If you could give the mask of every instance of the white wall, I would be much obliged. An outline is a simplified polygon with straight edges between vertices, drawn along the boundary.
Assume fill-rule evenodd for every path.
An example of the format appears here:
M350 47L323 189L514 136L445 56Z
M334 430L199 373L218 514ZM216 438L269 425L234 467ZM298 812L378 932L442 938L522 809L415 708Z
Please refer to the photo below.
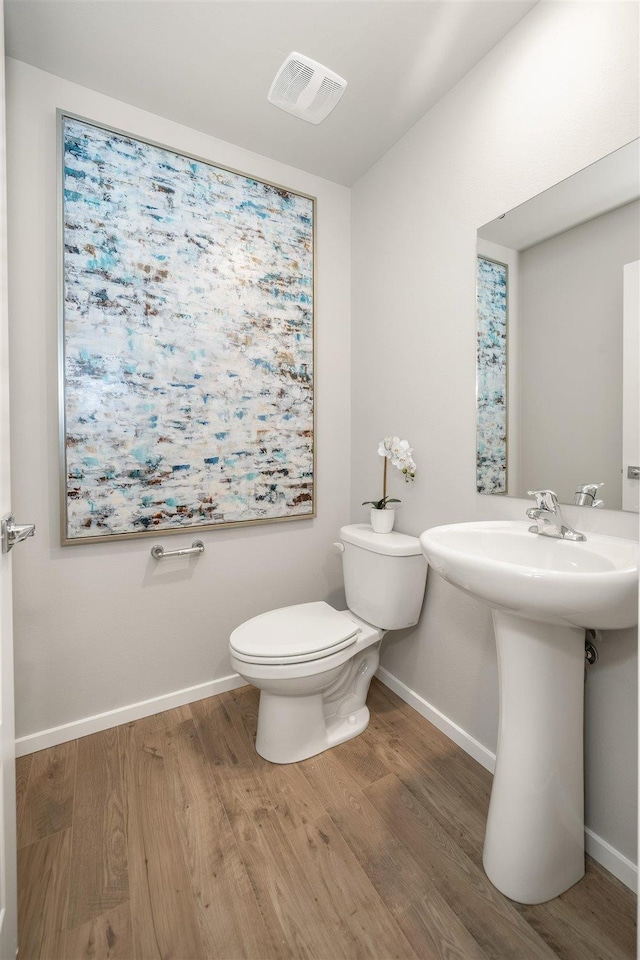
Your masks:
M8 61L9 254L12 380L13 508L20 521L37 523L37 537L14 554L17 735L21 736L230 674L228 639L231 630L245 619L272 607L315 599L340 599L342 570L330 546L349 511L349 388L350 190L150 114L15 61ZM59 543L59 472L57 447L56 170L56 112L57 107L317 196L317 412L318 514L317 519L201 533L207 550L198 560L156 564L150 557L150 546L162 538L60 548ZM163 539L166 548L190 545L195 531Z
M523 497L528 489L552 488L562 502L571 503L579 483L604 482L600 495L611 510L622 508L623 340L623 267L640 256L640 203L635 201L595 218L520 252L520 424L524 441L521 451L521 485L512 491Z
M475 494L475 246L478 227L638 136L638 12L635 3L539 3L520 24L353 187L352 387L352 520L365 519L360 502L375 495L379 485L378 439L393 432L412 442L419 471L414 485L391 484L391 493L403 497L398 528L414 535L435 524L479 518L524 517L526 501ZM418 629L384 639L383 666L491 750L495 749L497 726L497 674L493 634L488 611L430 573L425 606ZM625 631L602 646L601 659L587 680L587 823L626 857L635 861L636 701L636 631ZM596 527L621 536L636 535L637 516L567 507L568 521L587 531Z

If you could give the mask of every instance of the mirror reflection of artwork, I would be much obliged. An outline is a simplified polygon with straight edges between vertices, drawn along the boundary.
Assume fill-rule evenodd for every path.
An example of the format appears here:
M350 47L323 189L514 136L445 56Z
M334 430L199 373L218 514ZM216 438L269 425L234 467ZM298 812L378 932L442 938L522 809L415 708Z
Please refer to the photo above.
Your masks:
M314 513L313 301L314 267L314 199L73 117L62 115L63 193L63 432L64 498L63 543L76 543L108 538L269 520L311 517Z
M507 334L508 312L508 267L504 264L479 256L477 262L477 488L480 493L507 493Z

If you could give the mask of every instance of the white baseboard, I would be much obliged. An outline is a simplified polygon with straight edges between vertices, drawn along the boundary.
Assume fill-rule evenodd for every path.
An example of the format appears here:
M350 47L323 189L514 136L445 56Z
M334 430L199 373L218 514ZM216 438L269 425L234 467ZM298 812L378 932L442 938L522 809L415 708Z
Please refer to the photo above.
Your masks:
M638 866L631 861L602 838L585 826L585 848L587 853L624 884L634 892L638 892Z
M489 750L435 707L430 704L384 668L379 666L376 675L380 681L406 702L490 772L493 773L495 768L495 754Z
M427 701L384 668L379 666L376 675L379 680L430 722L490 772L493 773L495 768L495 754L483 745ZM590 829L585 827L585 851L632 891L637 892L638 886L638 869L636 865Z
M183 705L213 696L247 684L237 673L228 676L169 693L102 713L21 737L16 740L16 756L22 756L126 723L146 717Z

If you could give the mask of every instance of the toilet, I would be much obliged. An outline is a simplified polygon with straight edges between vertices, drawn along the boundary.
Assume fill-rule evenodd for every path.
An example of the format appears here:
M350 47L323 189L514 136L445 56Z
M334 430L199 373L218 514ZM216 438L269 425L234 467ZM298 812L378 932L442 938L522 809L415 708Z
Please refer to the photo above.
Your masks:
M233 631L230 638L231 665L241 677L260 690L256 751L270 762L286 764L306 759L362 733L370 721L366 699L371 680L378 666L380 643L386 631L414 626L418 620L426 586L427 566L417 538L399 533L377 534L366 524L342 526L336 548L341 552L347 608L340 612L322 600L275 609L248 620Z

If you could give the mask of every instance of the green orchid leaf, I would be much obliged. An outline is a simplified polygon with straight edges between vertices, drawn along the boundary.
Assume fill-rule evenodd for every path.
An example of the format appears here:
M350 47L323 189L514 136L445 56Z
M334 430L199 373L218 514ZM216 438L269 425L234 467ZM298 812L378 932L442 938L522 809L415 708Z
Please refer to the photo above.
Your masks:
M361 504L364 505L371 505L373 509L382 510L386 509L387 505L390 503L400 503L401 501L397 498L388 497L384 497L377 501L366 501Z

